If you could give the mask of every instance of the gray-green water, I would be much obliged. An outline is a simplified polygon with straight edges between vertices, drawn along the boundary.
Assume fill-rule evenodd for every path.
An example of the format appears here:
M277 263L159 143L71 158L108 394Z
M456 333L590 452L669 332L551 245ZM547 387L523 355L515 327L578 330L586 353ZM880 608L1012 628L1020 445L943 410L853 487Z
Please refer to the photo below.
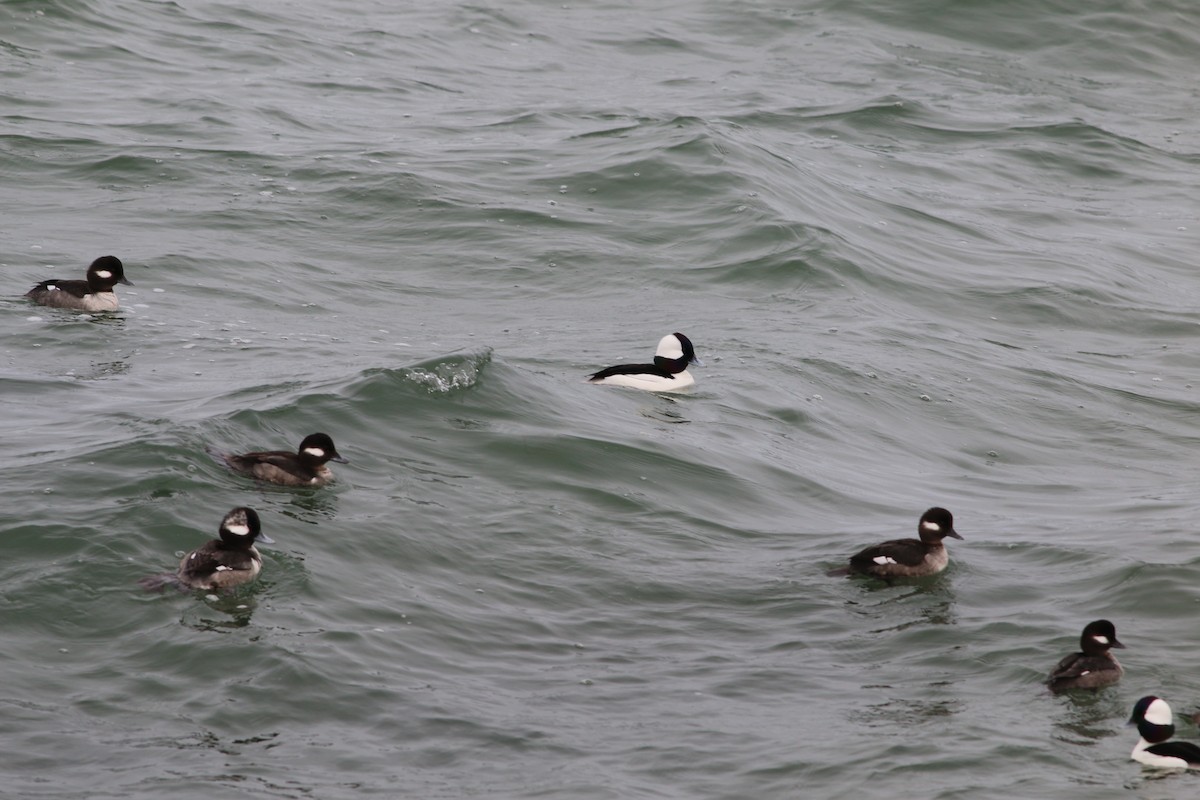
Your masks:
M0 187L4 416L0 796L19 798L1018 798L1195 797L1200 777L1145 773L1128 758L1137 734L1122 725L1138 696L1159 693L1181 714L1200 705L1197 495L1200 152L1200 13L1191 2L466 3L1 1L0 13ZM242 503L258 508L273 539L260 583L232 598L144 595L135 582L212 536L224 511ZM928 584L889 587L823 575L864 544L913 533L921 510L947 505L967 541L952 543L950 571ZM314 430L329 431L350 463L327 491L264 490L222 471L203 448L287 448ZM659 336L686 331L707 363L692 394L673 399L583 385L589 370L650 355ZM1127 647L1123 683L1091 697L1050 697L1039 681L1095 617L1111 617ZM91 258L112 252L128 265L121 313L94 318L33 307L19 297L37 280L80 276Z

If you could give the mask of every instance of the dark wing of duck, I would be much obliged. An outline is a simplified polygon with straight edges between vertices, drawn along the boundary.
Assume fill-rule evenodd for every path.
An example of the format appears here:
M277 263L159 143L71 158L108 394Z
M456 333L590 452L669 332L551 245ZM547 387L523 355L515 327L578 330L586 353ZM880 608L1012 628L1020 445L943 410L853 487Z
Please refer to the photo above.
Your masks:
M55 287L59 291L64 292L78 298L83 298L90 290L88 282L81 280L57 280L51 279L40 283L28 292L26 296L31 296L36 293L47 292L51 286Z
M1059 682L1078 678L1092 670L1088 665L1085 654L1078 652L1064 657L1050 674L1048 681L1051 685Z
M1174 741L1169 741L1151 745L1144 750L1148 752L1161 756L1180 758L1193 765L1200 765L1200 747L1190 742Z
M305 470L301 462L297 460L296 454L284 451L265 451L242 454L227 454L223 456L226 462L235 469L250 475L257 475L260 470L265 473L269 473L273 470L278 470L301 479L307 480L312 477L311 471Z
M214 541L186 556L182 571L185 577L194 576L208 576L221 571L251 571L254 560L250 550L226 548L221 546L220 542Z
M632 364L630 365L617 365L603 369L590 376L588 380L599 380L618 375L641 374L650 374L659 376L669 380L674 376L669 372L655 364Z
M924 561L928 547L918 539L900 539L886 542L867 548L850 558L851 565L856 568L865 569L881 566L875 559L884 557L904 566L915 567L919 565Z

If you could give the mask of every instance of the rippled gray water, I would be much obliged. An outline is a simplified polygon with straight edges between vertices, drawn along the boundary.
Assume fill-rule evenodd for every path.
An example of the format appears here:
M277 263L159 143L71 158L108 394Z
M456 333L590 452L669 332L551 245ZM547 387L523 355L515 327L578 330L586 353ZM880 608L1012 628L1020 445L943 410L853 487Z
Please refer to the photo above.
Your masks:
M1191 3L591 3L177 2L0 0L0 145L6 465L0 699L6 730L0 796L19 798L353 798L1195 797L1200 777L1146 773L1128 758L1137 734L1123 725L1136 698L1155 692L1175 705L1181 739L1199 736L1183 715L1197 709L1197 365L1200 15ZM256 507L274 544L257 585L229 597L142 594L135 583L213 535L226 509ZM824 576L850 553L883 538L912 535L921 510L947 505L963 535L939 579L896 587ZM288 448L323 429L348 459L332 488L313 492L259 488L224 471L203 450ZM582 377L610 363L647 360L660 336L686 331L707 363L693 393L673 398L587 386ZM1040 682L1090 619L1115 621L1127 674L1120 685L1091 696L1049 696ZM46 277L80 277L93 257L118 254L136 286L119 288L123 311L98 318L30 306L19 295Z

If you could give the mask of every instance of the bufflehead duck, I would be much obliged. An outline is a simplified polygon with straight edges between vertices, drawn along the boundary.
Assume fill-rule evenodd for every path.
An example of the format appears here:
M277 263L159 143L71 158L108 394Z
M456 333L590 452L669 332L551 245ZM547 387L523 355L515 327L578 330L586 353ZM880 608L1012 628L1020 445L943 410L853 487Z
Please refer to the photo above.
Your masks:
M1113 623L1107 620L1099 620L1089 623L1083 630L1080 641L1080 651L1064 657L1050 675L1048 681L1049 688L1056 693L1074 689L1095 689L1114 684L1122 677L1123 669L1114 656L1109 652L1110 648L1125 649L1124 645L1117 640Z
M315 433L306 437L300 444L297 452L277 451L252 452L243 454L213 453L234 470L244 475L268 482L288 486L323 486L333 479L333 473L325 465L328 461L350 463L337 452L331 437L323 433Z
M253 509L239 506L228 512L222 520L219 530L220 538L211 540L183 557L175 574L156 575L141 579L139 583L147 589L160 590L170 583L182 589L197 589L214 590L234 587L252 581L261 571L262 559L254 544L256 540L270 544L275 542L262 532L259 517Z
M48 280L40 283L24 295L40 305L96 312L117 310L119 303L113 287L117 284L133 285L124 275L122 262L113 255L96 258L88 268L85 280Z
M658 392L674 392L688 387L696 383L693 377L687 370L689 364L703 365L696 357L691 341L683 333L673 333L662 338L658 345L653 364L618 365L606 368L593 374L587 379L588 383L626 387Z
M827 573L833 575L865 574L885 579L919 577L934 575L944 570L948 563L948 555L942 541L945 537L964 538L954 530L952 513L943 508L935 507L928 510L921 516L918 527L920 539L901 539L888 541L869 547L850 557L849 566Z
M1137 724L1140 739L1131 754L1132 759L1148 766L1171 768L1187 768L1200 769L1200 747L1190 742L1167 742L1174 734L1173 716L1170 706L1163 700L1154 696L1142 697L1135 705L1128 724Z

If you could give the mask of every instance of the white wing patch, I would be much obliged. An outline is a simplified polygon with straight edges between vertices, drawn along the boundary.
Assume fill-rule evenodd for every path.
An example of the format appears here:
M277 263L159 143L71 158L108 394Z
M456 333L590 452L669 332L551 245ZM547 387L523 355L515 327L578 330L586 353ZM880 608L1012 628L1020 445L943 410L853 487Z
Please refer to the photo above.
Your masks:
M229 571L233 569L231 567L223 565L218 565L215 570L219 572L224 571Z
M48 284L45 288L49 291L57 291L60 289L54 284Z
M1146 765L1152 766L1172 768L1185 768L1189 766L1187 761L1181 758L1170 756L1161 756L1157 754L1135 750L1134 759Z
M897 564L898 562L894 559L885 555L881 555L877 556L873 559L873 562L879 565L884 565Z
M622 374L614 375L594 381L587 381L596 385L605 385L623 387L655 392L677 392L695 384L695 378L686 370L668 379L657 375L649 374Z
M1186 759L1170 756L1159 755L1148 751L1152 744L1142 738L1134 748L1131 755L1134 760L1147 765L1152 766L1175 768L1186 768L1191 766Z
M322 448L316 447L309 447L304 450L304 452L317 458L321 458L325 456L325 452Z

